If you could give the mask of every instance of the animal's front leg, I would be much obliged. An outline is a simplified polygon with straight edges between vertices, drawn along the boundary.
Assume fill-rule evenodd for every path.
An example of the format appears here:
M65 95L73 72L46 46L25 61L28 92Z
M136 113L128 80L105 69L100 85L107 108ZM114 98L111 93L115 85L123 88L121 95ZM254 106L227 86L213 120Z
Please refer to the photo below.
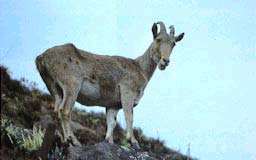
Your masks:
M128 106L123 106L123 108L125 116L127 128L127 134L126 138L131 140L132 145L135 149L139 149L140 148L138 142L135 137L133 133L133 105L126 105Z
M133 106L135 97L133 93L134 92L124 91L120 93L122 94L121 95L122 107L124 111L126 121L127 131L127 139L130 139L132 144L132 147L136 149L140 149L138 142L135 137L133 133Z

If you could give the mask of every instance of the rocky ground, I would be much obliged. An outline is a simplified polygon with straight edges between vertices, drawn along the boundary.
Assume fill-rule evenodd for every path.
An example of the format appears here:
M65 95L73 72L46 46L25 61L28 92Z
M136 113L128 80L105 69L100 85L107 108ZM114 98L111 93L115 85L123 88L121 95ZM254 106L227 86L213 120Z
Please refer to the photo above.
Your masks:
M76 109L73 110L72 115L72 127L78 139L83 145L82 147L75 147L61 143L59 133L60 135L59 121L57 117L53 112L53 100L51 96L42 92L36 88L36 84L31 83L24 79L18 80L12 79L8 71L5 67L1 66L1 159L6 160L38 160L43 159L56 160L62 160L66 159L75 160L145 160L156 160L160 159L177 160L188 160L193 158L182 155L178 152L166 147L162 141L144 136L141 129L135 129L134 133L140 144L141 150L137 151L131 148L128 142L125 138L125 132L118 124L114 132L114 140L116 144L111 144L104 142L104 138L106 129L105 114L101 113L90 113Z

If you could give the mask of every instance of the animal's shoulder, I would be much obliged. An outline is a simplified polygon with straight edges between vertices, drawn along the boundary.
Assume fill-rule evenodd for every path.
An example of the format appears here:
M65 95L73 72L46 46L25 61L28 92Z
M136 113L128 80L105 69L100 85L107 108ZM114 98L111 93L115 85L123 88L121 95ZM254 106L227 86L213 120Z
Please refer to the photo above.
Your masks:
M114 61L116 61L121 65L123 69L126 69L130 71L131 69L131 71L135 71L136 72L141 70L141 69L138 63L133 59L120 56L112 56L110 57L116 60Z
M119 56L113 56L118 62L119 65L124 72L125 74L123 81L126 83L131 83L136 89L139 86L143 86L147 81L145 77L141 68L137 62L133 59L128 58Z

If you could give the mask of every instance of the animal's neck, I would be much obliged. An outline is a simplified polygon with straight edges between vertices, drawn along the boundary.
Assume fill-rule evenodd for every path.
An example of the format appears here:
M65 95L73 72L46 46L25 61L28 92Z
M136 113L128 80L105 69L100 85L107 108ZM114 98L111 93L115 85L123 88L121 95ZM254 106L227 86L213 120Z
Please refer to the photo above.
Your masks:
M157 65L153 60L150 55L153 54L150 52L153 52L152 47L152 45L149 46L149 47L143 55L137 58L136 59L136 60L140 66L143 71L145 76L147 77L148 81L150 80L155 70Z

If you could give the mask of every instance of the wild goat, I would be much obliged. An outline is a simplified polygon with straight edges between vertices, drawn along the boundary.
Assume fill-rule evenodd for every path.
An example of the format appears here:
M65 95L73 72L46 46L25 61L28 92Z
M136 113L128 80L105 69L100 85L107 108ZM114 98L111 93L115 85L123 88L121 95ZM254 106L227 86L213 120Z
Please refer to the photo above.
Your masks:
M153 35L153 41L152 43L143 55L135 59L131 59L118 56L99 55L91 53L78 49L72 44L67 44L50 48L36 58L36 64L42 78L51 94L55 97L55 105L54 109L58 114L62 125L64 141L72 140L72 143L76 145L80 145L80 143L76 138L73 133L70 126L71 116L71 110L76 101L87 106L102 106L106 108L107 130L105 140L113 144L113 131L116 125L116 118L118 111L122 108L124 111L127 127L127 138L131 140L132 146L135 148L139 148L138 142L135 138L133 132L133 109L138 103L144 92L144 90L158 65L159 70L164 70L169 63L169 57L176 43L182 39L184 35L184 32L175 37L174 26L170 26L170 33L168 34L163 22L153 23L152 29ZM160 25L160 32L158 33L157 25Z

